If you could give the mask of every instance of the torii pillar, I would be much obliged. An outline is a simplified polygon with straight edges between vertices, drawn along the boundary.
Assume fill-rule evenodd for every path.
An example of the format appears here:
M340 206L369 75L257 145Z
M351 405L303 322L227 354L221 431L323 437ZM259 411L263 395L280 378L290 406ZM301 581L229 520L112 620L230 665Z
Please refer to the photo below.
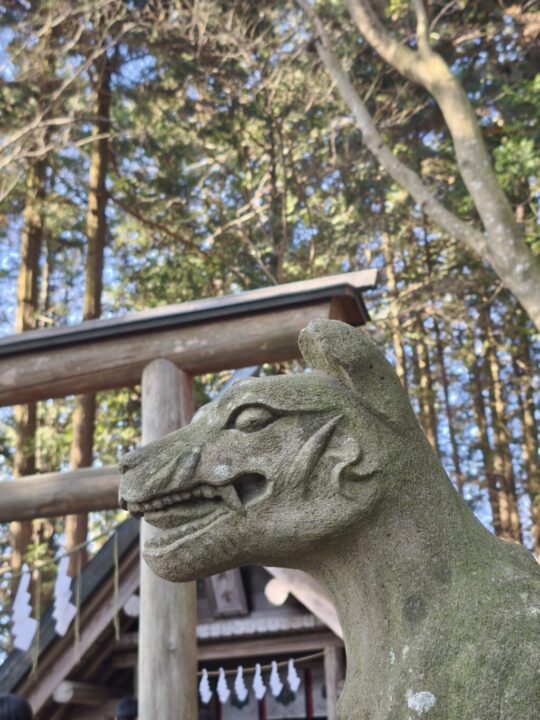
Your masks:
M151 571L141 557L141 570L138 663L138 696L140 720L197 720L197 692L196 583L174 584L159 578ZM166 359L156 359L145 367L142 376L142 443L147 444L189 423L194 410L192 377ZM141 523L141 549L146 539L161 532L143 521Z

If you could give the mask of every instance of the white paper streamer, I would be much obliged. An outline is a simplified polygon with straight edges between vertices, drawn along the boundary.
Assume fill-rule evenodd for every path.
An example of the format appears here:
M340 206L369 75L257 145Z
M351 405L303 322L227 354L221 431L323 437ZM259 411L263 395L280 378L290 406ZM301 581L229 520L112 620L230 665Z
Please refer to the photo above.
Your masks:
M262 676L261 670L261 666L258 662L255 667L255 672L253 680L252 686L255 696L258 701L262 700L266 692L266 688Z
M31 575L26 568L20 578L12 610L13 636L13 646L18 649L24 652L29 650L38 627L38 621L32 618L31 596L28 590L31 579Z
M243 673L243 667L239 666L235 677L234 684L234 690L237 698L242 704L247 698L249 693L247 688L245 684Z
M77 611L76 606L70 602L71 598L71 579L68 574L69 558L66 556L61 559L58 569L54 591L54 604L53 617L56 622L55 627L55 631L58 635L65 636L70 625L76 615Z
M301 681L294 664L294 661L291 657L288 662L287 679L288 684L291 690L296 693L301 683Z
M221 704L225 704L229 698L231 694L227 684L224 668L219 668L219 674L216 688L218 697L221 703Z
M207 704L211 701L213 694L210 686L207 669L202 669L202 676L199 685L199 693L203 704Z
M280 678L276 661L272 661L270 677L269 681L271 690L274 697L278 697L281 693L283 689L283 684Z

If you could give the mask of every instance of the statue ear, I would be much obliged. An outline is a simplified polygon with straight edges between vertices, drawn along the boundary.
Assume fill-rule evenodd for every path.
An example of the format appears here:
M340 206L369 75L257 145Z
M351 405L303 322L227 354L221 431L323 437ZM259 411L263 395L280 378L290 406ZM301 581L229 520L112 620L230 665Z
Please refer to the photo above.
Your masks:
M408 424L413 413L407 396L393 368L376 345L366 333L342 322L330 320L314 320L300 333L299 346L304 359L312 369L321 371L334 377L358 396L358 401L370 412L390 424L401 428L405 420Z
M338 493L352 500L358 499L358 493L364 492L360 486L362 482L372 477L380 468L378 457L374 454L365 454L357 441L351 433L341 428L341 438L338 445L328 452L328 458L334 464L330 474L332 485L336 488Z

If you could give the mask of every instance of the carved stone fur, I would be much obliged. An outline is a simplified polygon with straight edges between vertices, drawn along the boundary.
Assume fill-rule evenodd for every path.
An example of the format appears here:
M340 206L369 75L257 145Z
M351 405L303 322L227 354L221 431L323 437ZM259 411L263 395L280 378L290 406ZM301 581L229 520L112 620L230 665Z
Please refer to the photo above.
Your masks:
M159 539L145 545L144 557L155 573L169 580L183 582L249 563L303 569L327 586L335 601L345 637L348 677L337 709L341 720L536 720L540 715L540 571L532 556L524 549L494 538L479 522L453 488L434 451L428 443L394 371L366 334L336 321L314 321L302 333L298 344L312 372L246 380L230 388L222 397L200 410L189 426L124 458L121 504L163 530Z

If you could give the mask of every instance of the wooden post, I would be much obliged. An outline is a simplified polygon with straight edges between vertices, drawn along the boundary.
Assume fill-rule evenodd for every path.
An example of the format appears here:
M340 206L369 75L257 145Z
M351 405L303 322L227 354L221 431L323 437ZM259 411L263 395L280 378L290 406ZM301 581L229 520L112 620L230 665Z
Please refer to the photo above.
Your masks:
M337 702L341 688L341 683L344 676L343 659L343 652L341 648L333 646L326 646L324 656L324 665L327 707L327 720L336 720L337 716L336 711Z
M158 578L141 558L141 596L138 671L139 715L140 720L196 720L197 714L196 583L174 584ZM160 438L189 422L193 413L192 377L167 360L158 358L145 367L142 377L142 439L144 444ZM141 528L141 547L147 538L161 532L142 521Z

